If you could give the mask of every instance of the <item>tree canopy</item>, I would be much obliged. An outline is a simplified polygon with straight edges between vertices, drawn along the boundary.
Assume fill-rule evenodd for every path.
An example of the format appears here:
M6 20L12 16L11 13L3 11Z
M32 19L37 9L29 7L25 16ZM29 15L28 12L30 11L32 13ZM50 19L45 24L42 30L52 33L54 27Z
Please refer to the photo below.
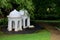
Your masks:
M2 17L6 17L9 13L10 12L14 9L17 9L18 11L23 8L27 9L30 14L32 20L33 19L40 19L38 20L43 19L59 19L60 17L60 0L0 0L0 14Z

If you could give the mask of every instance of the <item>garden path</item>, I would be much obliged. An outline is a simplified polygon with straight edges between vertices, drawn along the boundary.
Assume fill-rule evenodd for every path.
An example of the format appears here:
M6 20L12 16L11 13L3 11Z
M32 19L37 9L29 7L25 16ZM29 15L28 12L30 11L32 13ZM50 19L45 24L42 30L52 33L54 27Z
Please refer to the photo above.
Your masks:
M47 30L51 32L51 39L49 40L60 40L60 31L55 28L52 26L46 23L40 23L40 25L44 26Z

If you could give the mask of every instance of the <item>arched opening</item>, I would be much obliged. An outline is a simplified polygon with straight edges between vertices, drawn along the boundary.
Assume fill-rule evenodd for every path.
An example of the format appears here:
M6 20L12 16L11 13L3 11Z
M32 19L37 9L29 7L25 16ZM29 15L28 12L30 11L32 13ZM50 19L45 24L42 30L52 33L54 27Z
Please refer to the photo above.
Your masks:
M17 25L18 29L20 25L20 21L18 21L18 27Z
M25 26L27 26L27 18L25 21Z

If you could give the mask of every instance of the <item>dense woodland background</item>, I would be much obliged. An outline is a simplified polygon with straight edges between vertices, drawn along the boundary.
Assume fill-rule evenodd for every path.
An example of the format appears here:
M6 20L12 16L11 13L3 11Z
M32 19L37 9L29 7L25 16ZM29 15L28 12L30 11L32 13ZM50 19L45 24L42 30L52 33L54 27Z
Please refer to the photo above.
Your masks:
M18 11L23 8L27 9L30 14L31 18L31 19L36 20L59 20L60 18L60 0L0 0L0 18L5 18L12 10L17 9Z

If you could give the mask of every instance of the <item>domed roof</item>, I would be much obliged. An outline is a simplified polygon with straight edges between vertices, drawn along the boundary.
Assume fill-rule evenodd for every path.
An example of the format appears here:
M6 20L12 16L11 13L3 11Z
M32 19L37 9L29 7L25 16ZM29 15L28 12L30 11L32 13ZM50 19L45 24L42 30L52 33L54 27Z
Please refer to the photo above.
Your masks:
M27 16L28 11L23 9L19 11L20 15L24 15L25 13Z
M21 16L18 11L14 9L11 13L10 11L10 15L9 13L8 17L21 17Z
M24 10L21 10L19 11L20 15L24 15Z

